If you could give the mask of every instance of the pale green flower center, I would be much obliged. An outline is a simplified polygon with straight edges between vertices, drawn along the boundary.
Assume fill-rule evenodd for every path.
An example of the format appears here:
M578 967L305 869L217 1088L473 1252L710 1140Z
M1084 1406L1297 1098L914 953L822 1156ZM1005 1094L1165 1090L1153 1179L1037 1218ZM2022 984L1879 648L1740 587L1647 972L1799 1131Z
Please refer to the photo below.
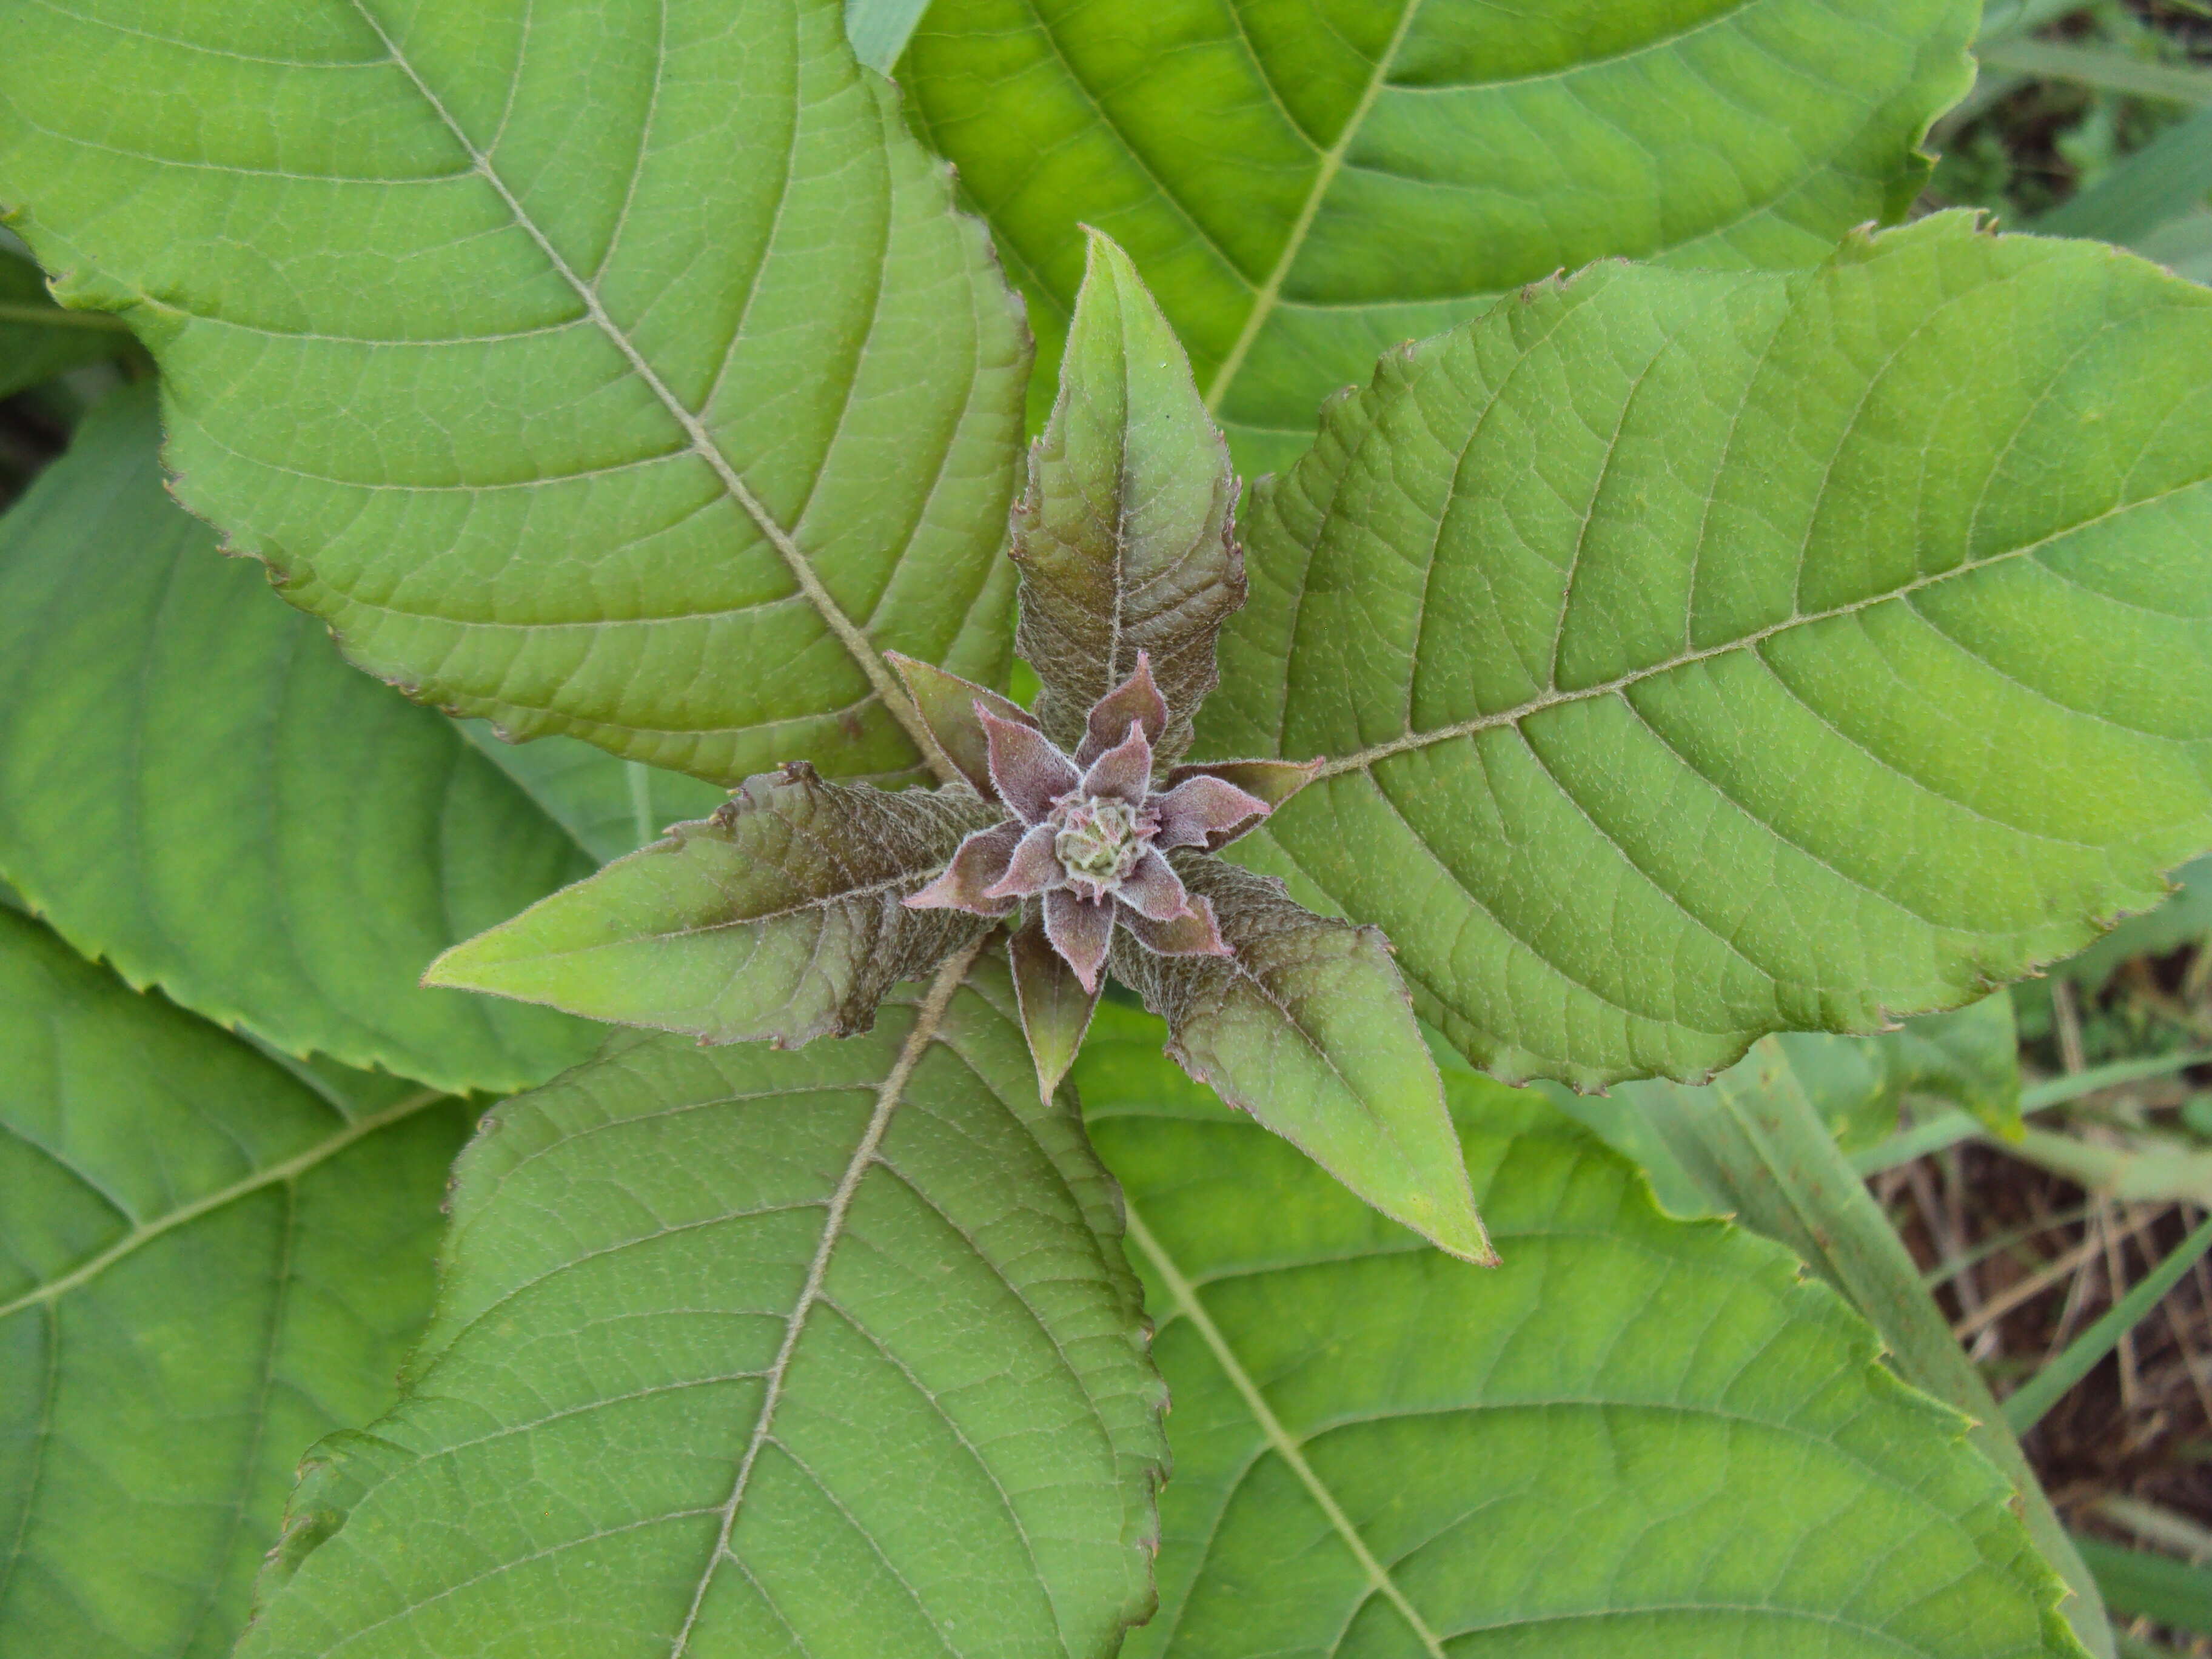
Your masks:
M1110 890L1130 875L1157 827L1148 814L1142 814L1117 799L1103 798L1070 797L1054 808L1054 853L1066 872Z

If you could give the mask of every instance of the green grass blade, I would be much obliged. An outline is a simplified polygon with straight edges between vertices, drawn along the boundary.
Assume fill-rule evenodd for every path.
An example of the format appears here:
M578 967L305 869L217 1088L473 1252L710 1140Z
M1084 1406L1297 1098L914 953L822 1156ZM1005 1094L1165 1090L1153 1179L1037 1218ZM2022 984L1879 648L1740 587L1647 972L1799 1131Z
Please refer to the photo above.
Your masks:
M2212 108L2171 128L2142 149L2126 157L2086 189L2033 222L2036 234L2090 237L2133 244L2172 220L2201 208L2212 187Z
M2003 1415L2015 1434L2023 1434L2112 1350L2133 1326L2146 1316L2191 1267L2212 1247L2212 1218L2206 1219L2150 1273L2025 1385L2002 1402Z
M2164 1075L2212 1060L2212 1048L2115 1062L2031 1085L2021 1091L2021 1109L2023 1114L2039 1112L2122 1083ZM1864 1178L1984 1133L1984 1126L1961 1111L1942 1112L1850 1158L1853 1167ZM2006 1146L2002 1139L1993 1139L1993 1145Z
M2005 39L1984 42L1978 49L1983 64L1990 67L2032 74L2040 77L2074 80L2112 92L2192 104L2212 104L2212 72L2142 61L2116 52L2040 40Z
M2075 1547L2090 1568L2106 1601L2118 1613L2149 1617L2164 1626L2199 1635L2212 1636L2212 1571L2154 1553L2133 1549L2099 1538L2076 1535Z

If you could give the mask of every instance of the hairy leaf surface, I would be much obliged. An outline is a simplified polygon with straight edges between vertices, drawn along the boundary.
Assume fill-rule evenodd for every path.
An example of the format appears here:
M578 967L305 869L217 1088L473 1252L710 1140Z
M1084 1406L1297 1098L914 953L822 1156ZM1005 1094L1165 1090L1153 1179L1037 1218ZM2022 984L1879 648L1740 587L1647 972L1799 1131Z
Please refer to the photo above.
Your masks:
M1900 1384L1877 1363L1874 1334L1778 1247L1723 1224L1663 1219L1633 1170L1540 1101L1462 1071L1449 1080L1460 1133L1504 1267L1479 1270L1421 1245L1158 1061L1157 1026L1109 1005L1077 1070L1093 1139L1125 1189L1133 1249L1158 1328L1153 1347L1172 1392L1176 1478L1163 1496L1160 1615L1128 1644L1131 1659L1242 1659L1256 1653L1363 1659L1616 1659L1617 1655L1822 1655L1835 1659L2080 1656L2056 1607L2061 1587L2007 1505L2005 1485L1964 1440L1964 1420Z
M1119 1261L1117 1200L1084 1141L1069 1097L1041 1105L1003 972L986 968L945 1006L949 975L924 1000L886 1006L874 1035L787 1052L625 1035L594 1064L506 1107L461 1162L440 1308L404 1401L367 1433L322 1449L294 1504L294 1532L244 1655L594 1659L882 1659L890 1655L1104 1657L1147 1606L1162 1396L1138 1335L1135 1282Z
M1030 455L1028 488L1014 520L1012 554L1021 572L1018 647L1042 683L1036 713L1047 735L1071 753L1085 736L1091 708L1133 673L1143 653L1170 715L1153 749L1169 761L1188 747L1192 718L1217 681L1216 644L1221 623L1243 600L1245 581L1230 518L1237 489L1224 442L1198 398L1182 349L1121 248L1095 234L1051 419Z
M1783 277L1601 266L1383 362L1372 388L1334 405L1317 448L1290 475L1262 487L1243 526L1254 597L1223 635L1224 683L1200 720L1200 753L1329 757L1320 776L1237 853L1290 878L1293 895L1383 927L1423 1013L1486 1069L1592 1085L1636 1074L1696 1075L1729 1063L1765 1030L1876 1029L1895 1015L1964 1004L2163 895L2162 873L2212 842L2212 293L2094 245L1986 235L1950 214L1847 246L1823 269Z
M905 131L888 84L853 59L838 0L598 0L548 9L518 0L316 0L276 11L191 0L109 10L7 0L0 5L0 192L70 304L122 312L161 361L179 492L338 630L354 659L427 699L526 735L552 730L726 783L801 755L842 773L905 773L918 763L879 646L990 680L1006 660L1004 539L1028 347L980 227L953 214L946 175Z
M751 779L708 820L674 825L669 837L632 854L439 958L426 981L536 1001L604 1020L682 1032L714 1042L771 1039L787 1046L868 1030L878 1004L898 980L922 976L994 924L960 910L907 908L902 902L944 870L965 836L1005 816L962 785L939 793L832 784L802 765Z
M514 781L599 862L609 861L657 839L671 823L707 817L727 798L728 791L700 779L633 761L624 761L586 741L550 735L521 744L503 741L486 721L464 720L459 727L472 744Z
M526 1087L588 1054L599 1034L563 1017L416 986L432 957L589 868L574 843L447 722L349 668L313 620L279 603L254 565L221 559L210 533L163 493L151 393L134 387L104 402L82 425L74 445L0 524L0 871L76 948L221 1024L243 1025L290 1054L317 1052L456 1090Z
M1461 1257L1487 1262L1492 1254L1462 1168L1436 1066L1423 1042L1385 940L1373 929L1315 915L1285 898L1278 884L1232 866L1183 854L1174 861L1189 891L1209 901L1234 957L1158 957L1117 932L1112 971L1166 1022L1174 1059L1229 1103L1295 1145L1365 1200Z
M291 1070L155 994L136 994L26 918L0 910L0 1653L73 1659L217 1659L231 1651L301 1452L323 1433L365 1422L390 1404L396 1369L428 1316L445 1174L469 1121L460 1105L408 1085L328 1067Z
M1902 213L1926 173L1915 146L1933 118L1971 84L1964 51L1979 14L1966 0L1650 0L1565 8L1544 0L1156 0L1138 9L1080 0L936 0L899 70L927 137L955 162L1029 298L1044 359L1032 401L1040 406L1084 264L1079 224L1098 226L1127 247L1189 349L1200 386L1249 476L1289 465L1306 445L1322 397L1368 374L1378 350L1474 315L1507 289L1610 255L1727 268L1811 264L1850 227Z

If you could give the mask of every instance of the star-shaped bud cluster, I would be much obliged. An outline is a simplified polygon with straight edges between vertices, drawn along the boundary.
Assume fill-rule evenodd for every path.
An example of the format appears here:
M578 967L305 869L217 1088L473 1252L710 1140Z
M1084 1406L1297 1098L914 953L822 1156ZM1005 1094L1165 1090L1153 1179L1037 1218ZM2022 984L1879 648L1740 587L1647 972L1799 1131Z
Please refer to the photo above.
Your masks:
M1144 947L1162 956L1230 955L1210 903L1189 893L1165 854L1173 849L1214 850L1255 827L1310 773L1310 768L1272 764L1286 774L1266 799L1220 775L1253 763L1176 768L1161 787L1154 783L1154 744L1169 723L1170 712L1141 652L1134 672L1091 708L1083 739L1073 757L1056 747L1023 710L985 693L970 699L966 712L982 732L985 764L976 783L1010 814L1001 823L969 836L940 877L904 901L912 908L958 908L990 918L1009 915L1025 900L1039 901L1045 937L1088 993L1096 993L1115 926L1122 927ZM947 752L975 750L970 732L945 732ZM937 699L931 711L942 722L949 699Z
M803 764L750 779L726 805L440 958L431 978L718 1042L769 1040L786 1045L866 1031L895 983L973 967L985 940L1003 931L1006 973L1043 1102L1050 1103L1076 1061L1109 972L1166 1022L1169 1053L1198 1081L1297 1144L1382 1210L1469 1260L1490 1260L1439 1077L1381 932L1303 908L1280 882L1214 856L1316 778L1323 762L1260 758L1177 764L1192 746L1219 739L1200 719L1218 677L1218 638L1247 590L1233 520L1237 480L1172 331L1121 251L1094 234L1052 419L1033 449L1007 551L1020 577L1015 646L1039 684L1033 710L935 665L884 652L901 686L877 688L939 778L937 787L890 790L823 777Z

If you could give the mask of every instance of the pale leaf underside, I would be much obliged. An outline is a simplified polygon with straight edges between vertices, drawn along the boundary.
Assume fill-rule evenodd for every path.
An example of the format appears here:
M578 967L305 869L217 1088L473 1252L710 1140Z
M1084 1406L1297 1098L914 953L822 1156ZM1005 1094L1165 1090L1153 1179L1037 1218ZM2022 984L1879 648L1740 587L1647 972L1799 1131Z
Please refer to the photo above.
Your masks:
M1322 775L1236 852L1289 878L1295 896L1382 927L1424 1013L1486 1069L1591 1085L1635 1075L1693 1076L1728 1064L1765 1030L1876 1029L1893 1015L1955 1006L2087 942L2114 915L2156 903L2166 871L2212 842L2212 295L2094 245L1987 236L1956 214L1847 245L1827 267L1785 278L1600 267L1382 363L1372 389L1334 405L1313 455L1261 492L1244 527L1254 598L1224 636L1224 685L1206 708L1198 753L1328 757Z
M1005 975L963 953L920 1001L888 1005L874 1035L787 1052L625 1036L591 1066L510 1104L461 1164L441 1302L403 1404L365 1434L324 1447L294 1504L307 1528L272 1574L273 1595L240 1652L252 1659L343 1650L349 1658L487 1651L487 1631L542 1659L648 1653L676 1659L1043 1655L1105 1659L1150 1602L1149 1557L1163 1399L1137 1337L1135 1285L1120 1263L1116 1200L1069 1107L1040 1103Z
M1009 573L1000 556L1017 448L1027 343L979 226L952 213L948 180L903 129L891 89L852 59L837 0L416 6L344 0L246 12L216 0L162 0L122 20L41 0L0 3L0 194L70 303L122 311L161 358L179 491L338 630L355 660L426 698L524 735L555 730L726 783L802 755L839 774L908 775L921 758L878 648L892 646L985 681L1002 672Z
M1040 404L1084 264L1080 223L1099 227L1127 247L1189 349L1203 391L1248 477L1290 465L1310 440L1316 404L1339 385L1364 380L1378 351L1474 315L1511 287L1611 255L1728 268L1813 264L1850 227L1902 212L1925 170L1913 148L1934 117L1971 84L1965 53L1979 9L1960 0L1650 0L1564 9L1544 0L1479 5L1452 0L1155 0L1138 11L1080 0L936 0L899 70L932 143L954 161L1027 295L1041 340Z
M1658 1216L1637 1172L1533 1098L1461 1072L1450 1084L1462 1142L1504 1266L1480 1270L1425 1248L1161 1064L1157 1024L1109 1006L1077 1071L1093 1137L1128 1197L1130 1238L1158 1328L1154 1348L1175 1399L1176 1476L1164 1495L1160 1615L1130 1638L1128 1659L1243 1659L1255 1652L1378 1659L1613 1659L1623 1654L1820 1654L1838 1659L2081 1659L2057 1608L2061 1587L2005 1503L2004 1485L1964 1440L1965 1421L1903 1387L1877 1361L1874 1334L1779 1249L1717 1223L1680 1224Z

